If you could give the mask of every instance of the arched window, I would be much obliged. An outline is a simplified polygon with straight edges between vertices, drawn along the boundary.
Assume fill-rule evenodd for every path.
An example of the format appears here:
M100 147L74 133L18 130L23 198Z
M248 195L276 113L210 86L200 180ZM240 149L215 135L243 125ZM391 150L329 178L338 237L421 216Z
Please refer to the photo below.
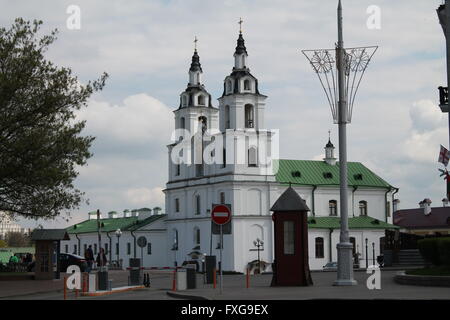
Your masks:
M176 164L175 167L175 174L176 176L180 176L181 167L180 164Z
M254 128L254 110L253 105L248 104L246 105L245 106L245 127L248 128Z
M367 216L367 202L363 200L361 201L359 201L359 205L360 213L361 216Z
M194 230L194 244L196 245L200 245L201 241L201 233L199 228L197 227L195 227Z
M175 201L175 212L180 212L180 202L178 198L176 198Z
M199 95L198 98L198 105L205 105L205 96L203 95Z
M248 150L248 166L251 167L257 167L257 151L256 147L250 147Z
M224 114L225 112L224 116L225 122L225 129L229 129L230 127L230 109L229 105L226 105L224 109Z
M185 119L186 118L182 117L180 119L180 127L181 129L185 129Z
M195 198L195 213L196 215L200 215L201 213L201 200L200 195L196 195Z
M316 237L315 240L315 254L316 258L324 258L324 239L321 237Z
M233 81L229 80L227 82L227 93L232 93L232 82Z
M205 116L201 116L198 118L198 122L199 121L203 132L205 132L207 129L207 118Z
M182 106L185 107L187 106L187 99L186 95L183 95L182 98Z
M332 216L337 216L337 201L335 200L330 200L329 203L329 215Z
M251 90L250 84L250 80L246 79L245 81L244 79L244 90L248 91Z
M222 168L225 168L227 164L226 161L226 150L227 149L223 148L223 155L222 164Z

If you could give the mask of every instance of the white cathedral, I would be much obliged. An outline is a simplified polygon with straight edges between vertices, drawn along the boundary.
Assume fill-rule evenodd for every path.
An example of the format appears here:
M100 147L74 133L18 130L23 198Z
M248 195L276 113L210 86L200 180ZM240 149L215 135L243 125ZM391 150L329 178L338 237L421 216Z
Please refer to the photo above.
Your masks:
M223 236L223 270L228 271L244 272L250 262L259 258L270 265L274 258L273 223L270 208L290 184L309 206L308 221L309 264L311 270L320 269L328 262L338 261L336 245L339 241L340 221L339 202L339 163L334 155L334 147L330 140L325 147L325 159L318 161L280 159L278 153L278 132L265 128L264 117L266 96L259 92L258 81L250 72L247 60L248 56L243 36L240 31L234 56L234 66L230 75L225 77L223 94L219 99L219 108L213 106L211 97L202 83L202 70L197 50L195 50L189 72L189 82L185 91L180 94L180 106L174 111L176 132L173 137L174 143L168 145L169 177L165 191L165 214L159 214L160 208L125 210L122 215L113 210L101 219L102 244L110 262L121 260L120 266L127 267L130 258L142 257L144 267L163 267L181 265L186 261L196 260L200 263L204 255L219 256L220 238L211 231L211 210L213 204L230 204L232 212L232 233ZM398 190L360 163L349 162L348 167L350 240L353 244L353 255L357 256L361 267L372 264L375 257L382 253L386 230L396 228L392 223L391 205ZM95 211L89 214L89 219L67 228L71 240L61 242L63 252L82 255L88 246L92 245L97 255L97 224ZM137 239L143 235L148 241L145 251L137 247ZM257 238L264 243L258 248L254 245Z
M290 183L311 209L308 215L310 269L320 269L328 262L337 260L336 245L339 241L339 163L334 156L334 146L329 140L325 148L326 158L322 161L286 160L278 159L275 132L265 128L264 117L267 97L259 92L258 81L250 72L248 65L248 54L241 31L234 54L234 66L230 75L225 77L223 94L219 99L219 108L213 106L211 97L202 82L202 69L196 48L189 71L189 82L186 89L180 96L180 105L175 111L175 127L179 133L173 136L175 143L169 145L169 180L164 191L169 261L179 264L201 253L219 256L220 238L211 232L211 209L213 204L230 204L232 211L232 234L224 235L223 248L224 252L223 270L243 272L250 261L256 260L259 253L262 261L271 263L274 257L273 226L270 208ZM354 256L358 255L362 267L366 258L365 245L369 247L368 256L371 265L374 252L377 257L382 251L385 230L393 228L390 204L397 189L393 187L360 163L349 162L348 166L349 196L349 217L350 239L354 246ZM264 242L259 252L254 244L258 238Z

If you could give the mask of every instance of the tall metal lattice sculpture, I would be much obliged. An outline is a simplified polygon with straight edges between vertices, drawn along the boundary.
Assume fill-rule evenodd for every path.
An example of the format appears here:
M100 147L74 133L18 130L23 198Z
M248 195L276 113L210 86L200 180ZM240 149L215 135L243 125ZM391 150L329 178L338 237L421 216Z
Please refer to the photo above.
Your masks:
M334 122L338 124L339 132L339 160L340 184L340 214L341 218L340 229L340 239L337 245L338 260L337 279L333 284L339 286L350 286L358 284L353 277L353 261L352 252L353 246L349 239L348 212L348 185L346 125L351 122L355 98L363 76L371 59L377 50L377 46L345 49L343 38L343 20L341 0L339 0L337 12L338 40L335 49L326 49L306 50L302 51L312 66L318 76L327 98L331 109Z
M317 49L313 50L302 50L302 52L308 60L317 75L324 90L331 109L333 119L335 124L339 123L338 92L338 69L336 55L338 49ZM345 82L344 86L346 106L346 112L345 122L351 123L354 103L360 84L368 65L378 48L377 46L370 46L368 47L361 47L344 49L344 66Z

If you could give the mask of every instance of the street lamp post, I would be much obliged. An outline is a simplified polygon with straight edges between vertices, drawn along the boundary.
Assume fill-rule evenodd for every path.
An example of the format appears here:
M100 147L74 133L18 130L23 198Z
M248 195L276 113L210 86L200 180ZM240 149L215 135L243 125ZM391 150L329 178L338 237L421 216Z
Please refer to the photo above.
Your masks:
M177 268L177 262L176 253L178 249L178 242L175 242L173 245L171 250L174 252L174 267Z
M444 33L446 39L447 73L447 88L439 87L440 95L440 107L443 113L448 113L449 131L449 144L450 142L450 115L448 101L448 88L450 85L450 27L446 27L450 25L450 0L445 0L445 4L441 5L437 10L438 17Z
M375 266L375 244L376 243L372 242L372 246L373 260L373 266Z
M339 0L338 7L338 40L335 50L334 56L331 49L301 50L311 64L319 79L329 102L333 117L334 123L338 124L339 138L339 160L340 182L340 241L337 245L338 259L338 263L337 278L333 284L337 286L348 286L357 284L353 277L352 250L353 246L349 239L348 214L348 190L347 167L347 140L346 125L351 122L353 107L357 92L363 76L368 65L371 59L377 50L377 46L345 49L343 38L343 20L341 0Z
M120 257L119 253L120 249L120 238L122 234L122 231L119 229L117 229L115 233L117 237L117 264L120 269L120 262L119 257Z
M264 244L264 241L263 241L258 238L254 241L253 242L254 245L257 249L258 261L258 265L259 271L261 274L261 264L260 255L260 251Z
M443 30L444 35L446 39L446 52L447 74L447 87L440 86L439 89L440 102L439 106L443 113L448 113L449 140L449 150L450 148L450 123L449 100L448 89L450 86L450 0L445 0L445 4L439 6L437 10L438 18ZM446 192L446 196L449 200L450 196L450 180L448 175L446 175L447 182Z
M366 270L368 267L368 240L366 237L365 242L365 243L366 255L365 253L366 259Z

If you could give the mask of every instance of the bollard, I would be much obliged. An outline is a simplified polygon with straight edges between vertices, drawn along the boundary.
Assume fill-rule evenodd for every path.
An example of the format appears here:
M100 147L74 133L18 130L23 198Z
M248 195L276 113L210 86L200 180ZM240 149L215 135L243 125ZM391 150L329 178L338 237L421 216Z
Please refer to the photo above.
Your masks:
M173 283L172 287L172 291L176 291L176 268L174 271Z
M246 286L247 290L249 288L250 274L249 268L247 268L246 271Z
M68 299L67 298L67 277L64 277L63 284L63 290L64 300Z
M87 273L82 273L82 278L83 282L82 289L82 293L86 293L87 291Z
M214 268L213 271L213 288L216 289L217 275L216 268Z

